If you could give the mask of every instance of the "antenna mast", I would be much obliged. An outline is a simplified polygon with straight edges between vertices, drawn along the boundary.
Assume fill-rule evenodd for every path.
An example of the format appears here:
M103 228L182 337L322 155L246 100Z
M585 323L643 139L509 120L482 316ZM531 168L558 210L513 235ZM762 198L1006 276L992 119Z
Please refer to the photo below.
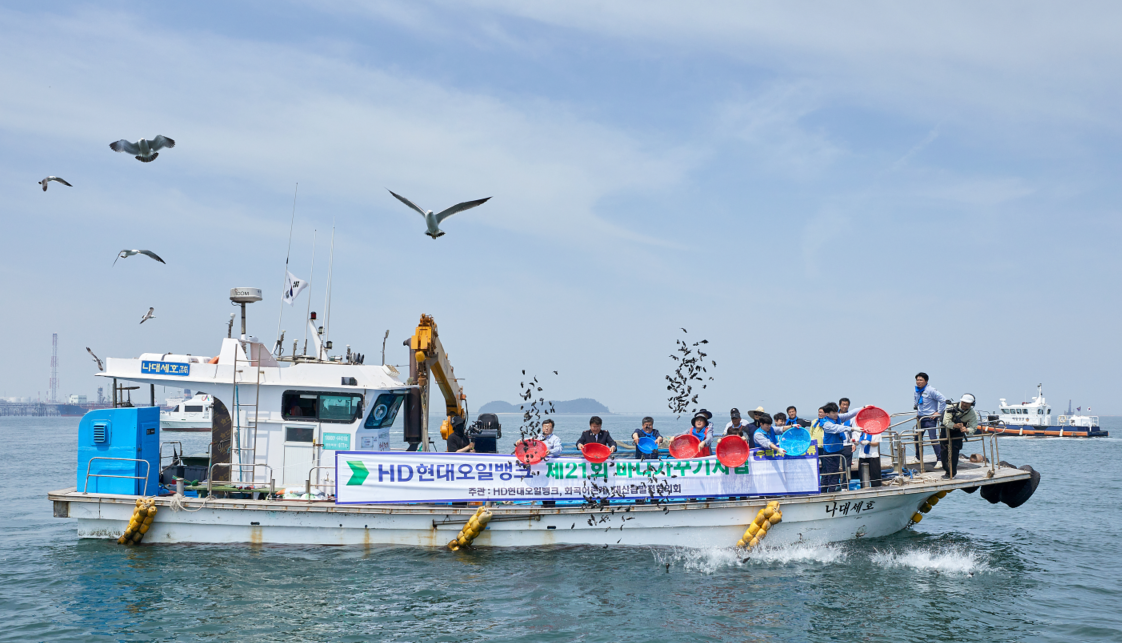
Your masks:
M310 319L310 313L311 291L314 284L314 261L316 246L316 238L317 230L314 228L313 235L313 249L310 274L308 285L309 292L307 308L304 327L305 332L303 353L306 357L307 351L307 330Z
M52 403L57 403L57 391L58 387L57 368L58 364L57 349L57 333L52 333L52 340L51 376L49 383L49 397L48 401Z
M330 309L332 285L333 263L333 255L335 228L335 223L333 218L331 245L329 264L329 273L325 298L325 314L323 340L325 349L324 350L326 357L327 343L329 338L330 328Z
M288 244L288 250L286 254L286 258L284 275L282 280L280 310L278 317L278 324L277 339L275 344L274 351L280 346L281 327L283 315L283 309L284 303L283 298L284 288L287 282L288 269L290 256L293 231L296 200L298 192L298 181L295 188L290 227L290 234Z

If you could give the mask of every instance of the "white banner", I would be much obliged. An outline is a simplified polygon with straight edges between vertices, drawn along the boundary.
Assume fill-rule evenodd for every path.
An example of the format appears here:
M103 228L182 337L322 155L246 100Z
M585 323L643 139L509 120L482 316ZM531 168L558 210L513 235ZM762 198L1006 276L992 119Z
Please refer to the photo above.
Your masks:
M307 282L297 277L286 270L286 278L284 290L282 296L284 302L292 306L295 299L303 289L307 286Z
M772 458L755 449L750 460L740 467L726 468L714 457L679 460L619 460L596 464L577 458L557 458L525 468L512 455L393 452L336 451L336 504L526 500L582 500L586 498L681 498L809 494L818 492L818 465L816 456Z

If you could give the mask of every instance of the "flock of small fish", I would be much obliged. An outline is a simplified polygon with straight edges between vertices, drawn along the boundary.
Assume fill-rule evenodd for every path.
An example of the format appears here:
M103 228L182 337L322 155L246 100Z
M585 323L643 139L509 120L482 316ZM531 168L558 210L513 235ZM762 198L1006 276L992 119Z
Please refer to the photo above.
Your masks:
M695 393L692 382L702 383L701 390L707 388L707 381L713 381L713 376L703 377L708 374L705 363L707 355L700 347L709 343L705 338L691 344L684 340L676 339L678 355L671 354L669 357L677 363L674 373L665 377L668 382L667 390L671 392L668 402L670 410L679 417L684 412L696 413L699 393ZM713 360L709 360L712 368L718 364ZM689 332L684 328L680 328L685 335Z

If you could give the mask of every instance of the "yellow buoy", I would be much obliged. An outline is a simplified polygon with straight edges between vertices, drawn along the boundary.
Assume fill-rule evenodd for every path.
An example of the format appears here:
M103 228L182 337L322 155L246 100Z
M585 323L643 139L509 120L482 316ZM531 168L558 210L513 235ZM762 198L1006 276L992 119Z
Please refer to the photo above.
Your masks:
M752 538L748 544L752 547L758 546L759 542L758 538Z
M928 513L931 511L932 507L931 505L925 502L924 504L919 507L919 511L924 513Z
M940 498L937 493L931 497L927 499L926 503L932 506L934 506L939 503Z
M943 498L947 496L949 492L950 491L944 490L942 491L941 491L936 494L939 498Z
M922 520L923 516L922 514L917 512L917 513L913 514L912 518L912 522L914 523L918 523Z
M769 506L761 510L761 515L765 518L769 518L775 513L775 509Z

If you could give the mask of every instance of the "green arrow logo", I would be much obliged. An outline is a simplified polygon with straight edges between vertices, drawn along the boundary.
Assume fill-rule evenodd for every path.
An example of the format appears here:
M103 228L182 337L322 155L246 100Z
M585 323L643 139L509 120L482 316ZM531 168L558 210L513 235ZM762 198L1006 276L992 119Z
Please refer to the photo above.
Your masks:
M346 462L353 472L351 478L347 481L346 485L362 485L369 474L369 472L365 466L361 461L346 461Z

